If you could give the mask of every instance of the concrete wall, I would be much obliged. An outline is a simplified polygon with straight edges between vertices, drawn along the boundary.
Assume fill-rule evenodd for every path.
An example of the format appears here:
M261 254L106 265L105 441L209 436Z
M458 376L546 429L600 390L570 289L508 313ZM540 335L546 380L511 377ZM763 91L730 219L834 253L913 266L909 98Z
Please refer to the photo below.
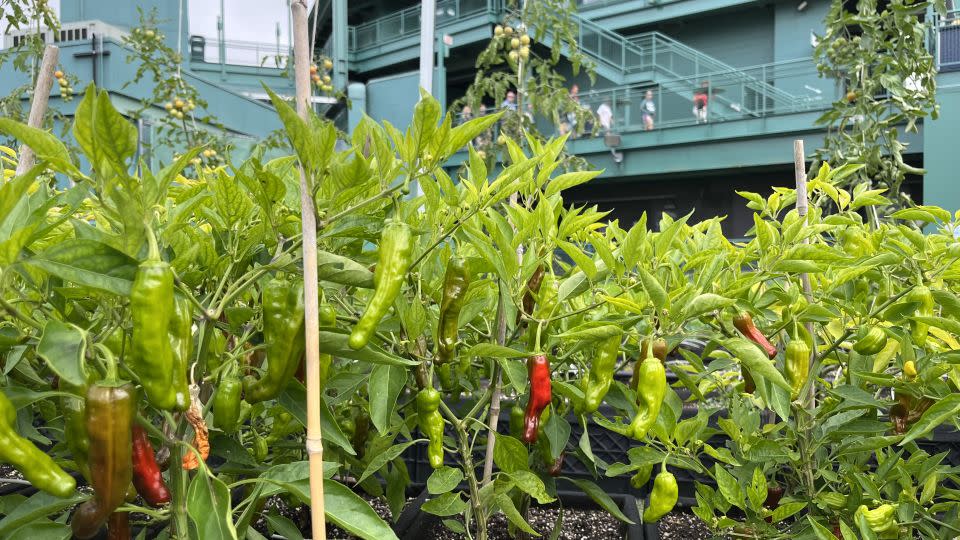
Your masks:
M938 76L938 88L937 97L941 107L939 118L934 121L926 120L923 125L924 135L922 147L924 154L924 166L928 172L923 178L924 199L922 203L941 206L952 212L960 211L960 177L956 152L957 134L960 127L960 72L942 73Z
M673 21L659 25L658 30L688 45L735 67L750 66L774 61L774 10L772 6L756 6L746 10L722 13L680 21Z

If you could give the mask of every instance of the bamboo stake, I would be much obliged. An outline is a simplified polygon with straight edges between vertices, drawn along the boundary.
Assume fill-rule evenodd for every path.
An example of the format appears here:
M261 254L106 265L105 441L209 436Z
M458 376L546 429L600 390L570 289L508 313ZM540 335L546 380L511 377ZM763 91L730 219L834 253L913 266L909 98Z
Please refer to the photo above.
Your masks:
M52 87L54 74L59 54L59 48L52 45L46 45L34 89L30 113L28 119L28 126L40 129L48 106L49 95ZM20 148L19 159L16 174L21 175L27 172L35 163L35 155L32 149L23 144Z
M815 376L814 367L816 363L817 352L816 339L812 322L806 322L805 327L812 340L809 362L808 379L805 383L800 396L802 408L806 410L808 414L804 421L801 452L807 452L812 446L812 429L811 420L815 403L814 394L814 386L810 381ZM798 214L806 225L808 209L808 195L807 191L804 144L803 140L794 140L794 167L797 199L796 206ZM813 455L808 455L803 467L802 472L807 493L810 497L814 496ZM813 303L811 286L808 273L802 272L800 277L804 295L808 303ZM804 238L803 243L808 244L810 239ZM798 424L800 419L798 414Z
M806 225L808 209L808 196L806 178L804 143L802 139L794 140L794 166L797 201L796 206L798 214ZM813 370L816 357L816 336L814 332L813 323L809 321L805 323L805 327L813 342L810 359L810 376L813 376ZM813 303L812 291L809 276L805 271L799 275L805 297L809 305ZM804 397L805 406L811 410L814 404L812 386L806 383L803 390L807 390ZM808 244L810 238L804 238L803 243Z
M300 164L300 190L301 202L303 265L304 269L307 412L306 450L309 457L312 530L313 540L326 540L324 500L323 449L321 436L320 409L319 323L318 316L319 307L316 238L316 216L306 171ZM310 104L310 78L309 69L312 55L309 49L307 11L306 0L294 0L291 4L293 24L296 100L296 108L301 118L307 121Z

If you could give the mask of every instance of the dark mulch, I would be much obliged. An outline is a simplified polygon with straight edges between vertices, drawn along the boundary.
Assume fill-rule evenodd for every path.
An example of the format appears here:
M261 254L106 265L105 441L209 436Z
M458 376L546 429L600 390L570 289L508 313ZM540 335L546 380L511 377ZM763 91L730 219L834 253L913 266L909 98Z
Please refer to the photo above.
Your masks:
M605 511L564 508L559 538L563 540L621 540L625 534L625 526ZM543 507L534 507L529 510L529 521L532 527L544 537L549 537L553 530L559 513L559 508ZM489 538L493 540L509 540L508 521L502 513L493 517L488 524ZM451 531L441 524L438 524L428 531L424 531L423 540L463 540L464 536Z
M671 512L663 517L658 523L658 529L661 540L708 540L715 537L700 519L693 514L681 512Z

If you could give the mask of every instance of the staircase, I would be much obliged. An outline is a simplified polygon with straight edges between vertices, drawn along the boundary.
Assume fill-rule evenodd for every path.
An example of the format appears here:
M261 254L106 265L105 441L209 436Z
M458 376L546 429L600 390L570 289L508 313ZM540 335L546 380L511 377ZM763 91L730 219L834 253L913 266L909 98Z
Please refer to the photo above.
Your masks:
M669 80L668 90L679 94L685 92L692 98L694 90L698 89L702 81L706 81L714 94L711 99L726 105L716 113L726 110L733 111L737 117L771 107L783 106L805 100L778 88L767 82L658 32L650 32L629 38L605 28L577 14L571 16L579 26L579 47L595 62L598 74L621 86L648 82L666 84Z

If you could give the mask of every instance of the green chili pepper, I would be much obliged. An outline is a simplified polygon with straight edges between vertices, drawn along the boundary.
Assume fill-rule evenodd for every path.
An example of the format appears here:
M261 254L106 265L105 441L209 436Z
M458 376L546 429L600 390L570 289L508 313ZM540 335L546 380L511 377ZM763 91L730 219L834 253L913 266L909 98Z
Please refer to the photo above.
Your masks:
M443 443L444 421L438 410L441 400L441 395L435 388L427 387L420 391L417 396L417 403L418 419L420 430L429 440L427 455L432 468L437 469L443 466L444 456Z
M10 464L22 474L26 479L38 489L60 497L67 497L74 494L76 487L76 481L53 461L51 457L39 449L32 443L18 434L15 429L16 421L16 409L4 393L0 392L0 461Z
M108 378L108 382L92 385L87 392L86 405L86 416L87 430L90 437L90 462L91 482L94 489L94 497L81 505L74 511L71 524L74 535L79 539L93 538L113 511L125 502L128 488L132 481L132 426L135 404L135 390L131 384L114 385Z
M514 438L521 439L524 428L524 417L525 415L523 407L516 403L511 407L510 416L510 422L509 427L510 433Z
M71 385L65 379L60 379L59 389L73 396L61 396L60 402L64 420L64 439L78 470L89 483L90 478L89 469L89 439L86 429L86 404L85 399L88 387L93 382L92 373L83 385Z
M366 411L362 409L357 415L355 421L355 427L351 439L351 444L356 452L357 459L362 459L365 453L367 440L369 436L370 418Z
M654 356L651 349L639 367L638 411L628 430L630 435L638 440L643 440L650 428L655 424L666 393L667 384L665 368L662 362Z
M226 374L221 376L219 384L214 395L213 402L214 425L226 433L231 434L236 432L240 417L242 384L240 380L233 374Z
M598 347L597 354L592 363L589 371L583 381L582 387L584 394L584 412L588 414L597 411L601 402L608 392L613 380L617 360L619 356L622 336L622 331L602 341Z
M304 337L304 292L302 280L293 282L285 278L277 277L268 281L263 290L263 331L264 341L267 345L267 365L265 373L258 379L252 375L245 377L243 382L245 399L252 404L277 397L297 372L305 346Z
M653 469L653 464L647 463L640 466L640 467L630 479L631 486L636 489L641 489L648 483Z
M318 357L319 359L319 368L320 390L322 393L329 379L333 361L333 355L326 353L320 353ZM319 308L319 323L321 327L334 327L336 323L336 311L330 304L322 303Z
M678 500L679 493L677 480L673 474L668 472L664 469L656 476L650 498L650 502L643 514L643 522L648 523L655 522L668 513L673 510Z
M917 302L919 305L916 312L918 316L932 317L935 313L935 301L930 289L924 285L918 285L908 294L906 299L911 302ZM926 342L929 330L929 325L915 320L911 320L911 336L914 344L919 347L923 347Z
M413 248L413 238L409 226L399 220L392 220L387 223L382 231L377 263L374 273L374 293L362 316L354 328L349 338L349 346L356 350L363 348L374 334L380 322L389 310L398 296L410 265Z
M457 392L459 389L458 381L452 364L447 363L436 366L435 371L442 390L445 392Z
M435 364L444 364L448 362L454 357L458 338L459 318L470 282L470 275L465 261L458 257L452 257L449 262L444 276L443 291L439 314L439 323L437 333L437 352Z
M149 402L158 409L170 410L178 406L177 397L173 384L174 357L168 332L172 322L174 309L173 273L169 265L160 259L155 240L150 232L150 254L148 259L139 265L131 290L130 309L132 324L132 357L131 368L139 378Z
M176 296L174 300L172 315L170 321L169 332L173 362L172 367L172 385L175 396L177 410L185 411L190 405L189 384L190 359L193 344L192 335L193 320L192 315L192 305L186 297Z
M855 513L855 521L859 516L863 516L868 526L872 532L877 533L880 538L898 538L898 526L896 520L896 506L889 504L883 504L872 510L865 505L860 505Z
M797 399L809 376L810 354L810 348L804 340L796 335L787 345L784 356L784 365L787 382L791 385L791 399Z
M886 347L887 341L887 335L881 327L875 326L865 326L860 328L857 340L853 346L854 351L862 355L869 356L875 355L879 353Z
M558 304L559 290L559 281L553 273L546 273L542 281L537 297L537 302L533 312L533 319L543 321L555 315L554 312ZM531 324L528 331L529 337L528 337L530 349L536 349L537 334L539 325L540 342L544 343L552 327L552 323L542 323L538 324Z

